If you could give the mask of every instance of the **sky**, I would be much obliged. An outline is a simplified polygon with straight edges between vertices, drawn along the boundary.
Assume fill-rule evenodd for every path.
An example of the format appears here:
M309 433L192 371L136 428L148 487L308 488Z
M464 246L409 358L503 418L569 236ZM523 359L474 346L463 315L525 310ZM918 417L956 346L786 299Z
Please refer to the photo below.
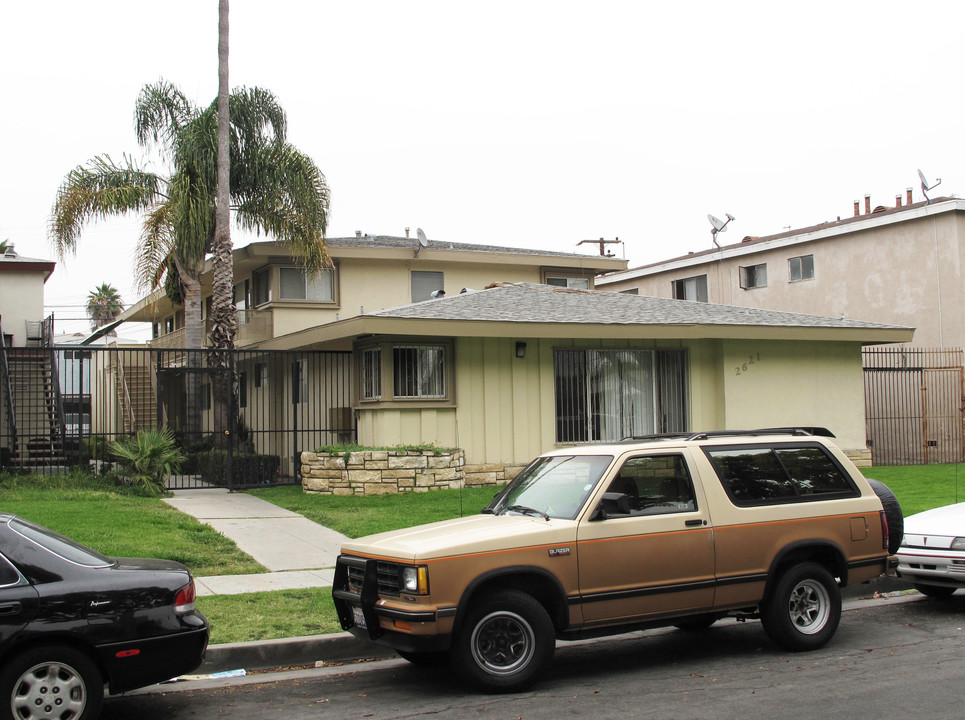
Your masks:
M708 215L734 215L721 244L851 216L854 202L870 193L873 205L890 205L911 186L916 201L922 199L917 170L941 185L931 195L965 194L965 152L960 141L965 100L959 86L964 57L959 50L965 3L952 1L681 2L532 0L365 1L359 0L232 0L230 11L230 84L269 88L287 111L290 142L313 158L326 176L333 200L328 236L363 234L402 236L421 227L430 239L592 254L599 248L579 241L618 238L623 244L607 246L633 267L712 247ZM6 2L0 10L0 77L4 100L0 116L0 240L9 239L23 256L60 260L45 289L46 312L55 312L58 332L84 332L89 326L82 309L88 292L104 281L116 286L128 306L144 295L133 280L133 253L140 230L136 215L88 225L75 255L59 259L46 233L50 209L66 172L98 155L145 157L134 136L133 113L139 89L162 78L177 84L197 105L209 104L217 94L217 0L166 0L162 2L48 0L44 3ZM258 239L232 229L236 247Z

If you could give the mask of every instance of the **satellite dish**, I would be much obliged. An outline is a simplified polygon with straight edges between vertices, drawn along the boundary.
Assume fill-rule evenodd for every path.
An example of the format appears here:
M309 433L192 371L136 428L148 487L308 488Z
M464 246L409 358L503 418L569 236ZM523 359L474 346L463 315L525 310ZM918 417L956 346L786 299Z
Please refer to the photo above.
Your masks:
M708 214L707 217L710 222L714 228L717 232L724 231L727 223L718 218L711 214Z
M942 181L939 177L934 185L929 185L927 180L922 171L918 168L918 175L920 179L922 193L925 197L927 202L930 203L930 199L927 193L931 190L940 185Z
M726 227L731 221L735 220L735 217L729 213L725 213L727 220L723 221L711 214L708 214L707 217L712 226L712 241L718 248L720 247L716 239L717 234L720 232L726 231Z
M421 249L427 247L428 243L427 237L424 232L421 228L417 228L418 247L416 247L414 257L417 258Z

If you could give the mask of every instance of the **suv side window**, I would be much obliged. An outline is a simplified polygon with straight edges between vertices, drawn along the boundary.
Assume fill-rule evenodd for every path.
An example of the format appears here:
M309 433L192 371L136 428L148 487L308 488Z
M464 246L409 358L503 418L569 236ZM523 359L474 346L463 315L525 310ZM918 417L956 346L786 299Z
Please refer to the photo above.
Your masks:
M623 493L627 496L632 516L663 514L695 511L697 507L691 477L683 457L677 454L668 455L650 455L630 458L624 464L617 475L611 482L606 492Z
M796 446L751 446L705 447L705 451L730 499L736 506L745 506L823 500L844 497L857 497L860 493L848 476L819 444Z

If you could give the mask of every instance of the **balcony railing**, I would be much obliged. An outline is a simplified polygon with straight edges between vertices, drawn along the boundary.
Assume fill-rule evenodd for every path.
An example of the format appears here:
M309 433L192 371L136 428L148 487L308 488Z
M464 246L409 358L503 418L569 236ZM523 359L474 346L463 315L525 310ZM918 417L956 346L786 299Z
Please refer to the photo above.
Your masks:
M272 312L264 310L238 310L238 330L235 341L235 347L242 348L273 337L273 331ZM163 349L180 349L185 347L185 328L181 328L153 339L149 344L152 347ZM211 320L207 320L204 325L204 336L203 343L204 347L210 347Z

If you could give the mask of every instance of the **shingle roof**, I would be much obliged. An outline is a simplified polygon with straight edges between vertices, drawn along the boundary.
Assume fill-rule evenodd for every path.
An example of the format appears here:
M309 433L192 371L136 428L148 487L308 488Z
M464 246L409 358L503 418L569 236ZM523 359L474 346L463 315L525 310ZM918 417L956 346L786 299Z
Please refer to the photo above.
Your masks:
M430 250L512 254L564 257L584 257L594 259L604 259L611 260L616 258L602 258L598 255L570 252L529 249L500 246L462 243L436 240L429 239L425 249ZM363 248L370 247L407 249L414 250L419 247L418 239L412 238L385 236L366 236L359 237L348 237L326 238L326 244L333 247L352 247Z
M388 309L370 314L376 317L434 320L483 321L538 323L623 325L712 325L862 329L905 329L899 326L794 313L634 295L605 291L568 289L528 283L501 283L486 289Z

